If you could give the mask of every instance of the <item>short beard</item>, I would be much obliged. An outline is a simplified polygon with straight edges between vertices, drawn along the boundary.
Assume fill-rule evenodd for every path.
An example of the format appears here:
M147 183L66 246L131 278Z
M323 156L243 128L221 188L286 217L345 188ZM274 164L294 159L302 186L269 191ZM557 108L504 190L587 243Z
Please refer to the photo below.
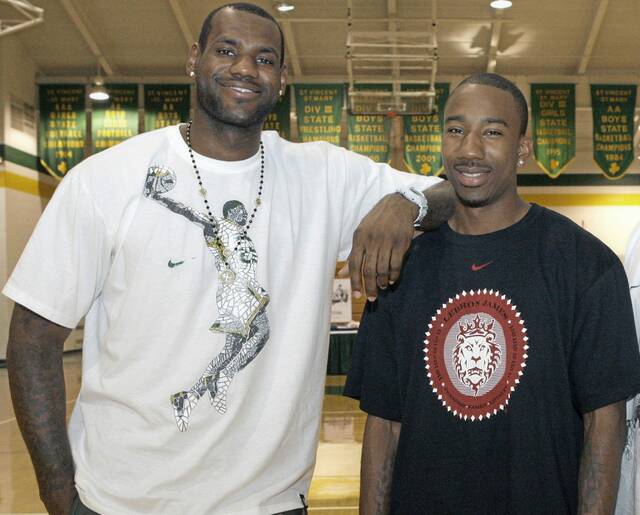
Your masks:
M477 208L484 207L488 205L492 202L492 198L473 199L463 198L456 190L456 195L459 201L463 206L471 208Z
M262 125L264 121L271 112L277 103L277 99L268 104L260 104L250 117L246 118L237 116L223 108L214 95L210 95L205 92L205 88L201 88L198 84L196 90L197 101L200 108L213 120L229 125L240 128L250 128Z

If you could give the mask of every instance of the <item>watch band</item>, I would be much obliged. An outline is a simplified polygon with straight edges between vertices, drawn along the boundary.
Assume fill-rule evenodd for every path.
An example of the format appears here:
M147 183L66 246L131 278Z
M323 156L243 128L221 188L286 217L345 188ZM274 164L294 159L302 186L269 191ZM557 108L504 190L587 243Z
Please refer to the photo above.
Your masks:
M414 187L399 188L397 192L405 198L416 205L419 209L418 214L413 223L413 227L420 228L423 221L428 211L428 202L423 193Z

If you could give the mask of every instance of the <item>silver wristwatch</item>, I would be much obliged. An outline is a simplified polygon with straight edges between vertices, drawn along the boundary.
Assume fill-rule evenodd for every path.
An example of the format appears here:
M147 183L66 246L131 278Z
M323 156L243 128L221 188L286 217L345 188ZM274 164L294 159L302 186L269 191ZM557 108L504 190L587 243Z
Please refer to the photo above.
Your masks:
M413 187L397 189L397 193L401 194L406 199L415 204L419 209L418 214L412 225L416 228L420 228L423 221L428 211L428 201L422 192Z

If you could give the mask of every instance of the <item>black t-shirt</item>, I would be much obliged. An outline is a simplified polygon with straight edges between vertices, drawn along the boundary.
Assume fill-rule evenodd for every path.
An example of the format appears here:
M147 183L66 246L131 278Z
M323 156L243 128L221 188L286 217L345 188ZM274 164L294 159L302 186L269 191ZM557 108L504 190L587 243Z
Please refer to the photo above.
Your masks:
M392 484L392 513L448 515L556 514L577 512L578 475L583 439L582 414L627 398L640 391L640 360L626 278L620 261L604 244L566 218L534 204L522 220L506 229L482 236L459 235L446 226L415 239L398 285L366 308L344 394L360 399L361 409L373 415L402 423Z

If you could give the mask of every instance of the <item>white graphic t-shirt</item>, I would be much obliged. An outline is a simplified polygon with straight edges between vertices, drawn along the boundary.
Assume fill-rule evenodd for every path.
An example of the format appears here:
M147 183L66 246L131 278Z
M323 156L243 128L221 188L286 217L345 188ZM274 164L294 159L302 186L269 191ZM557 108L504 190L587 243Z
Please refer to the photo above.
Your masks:
M207 210L184 142L176 126L144 134L87 159L68 174L51 200L3 292L13 300L63 326L74 327L86 314L82 386L69 426L79 496L88 507L100 513L268 514L301 507L300 495L307 492L313 469L325 377L333 273L336 260L347 258L356 225L381 197L405 184L424 188L438 180L399 172L327 143L293 144L282 139L274 132L264 132L265 164L263 188L259 206L245 238L243 234L253 212L259 188L260 154L239 162L223 162L195 155L212 216Z

